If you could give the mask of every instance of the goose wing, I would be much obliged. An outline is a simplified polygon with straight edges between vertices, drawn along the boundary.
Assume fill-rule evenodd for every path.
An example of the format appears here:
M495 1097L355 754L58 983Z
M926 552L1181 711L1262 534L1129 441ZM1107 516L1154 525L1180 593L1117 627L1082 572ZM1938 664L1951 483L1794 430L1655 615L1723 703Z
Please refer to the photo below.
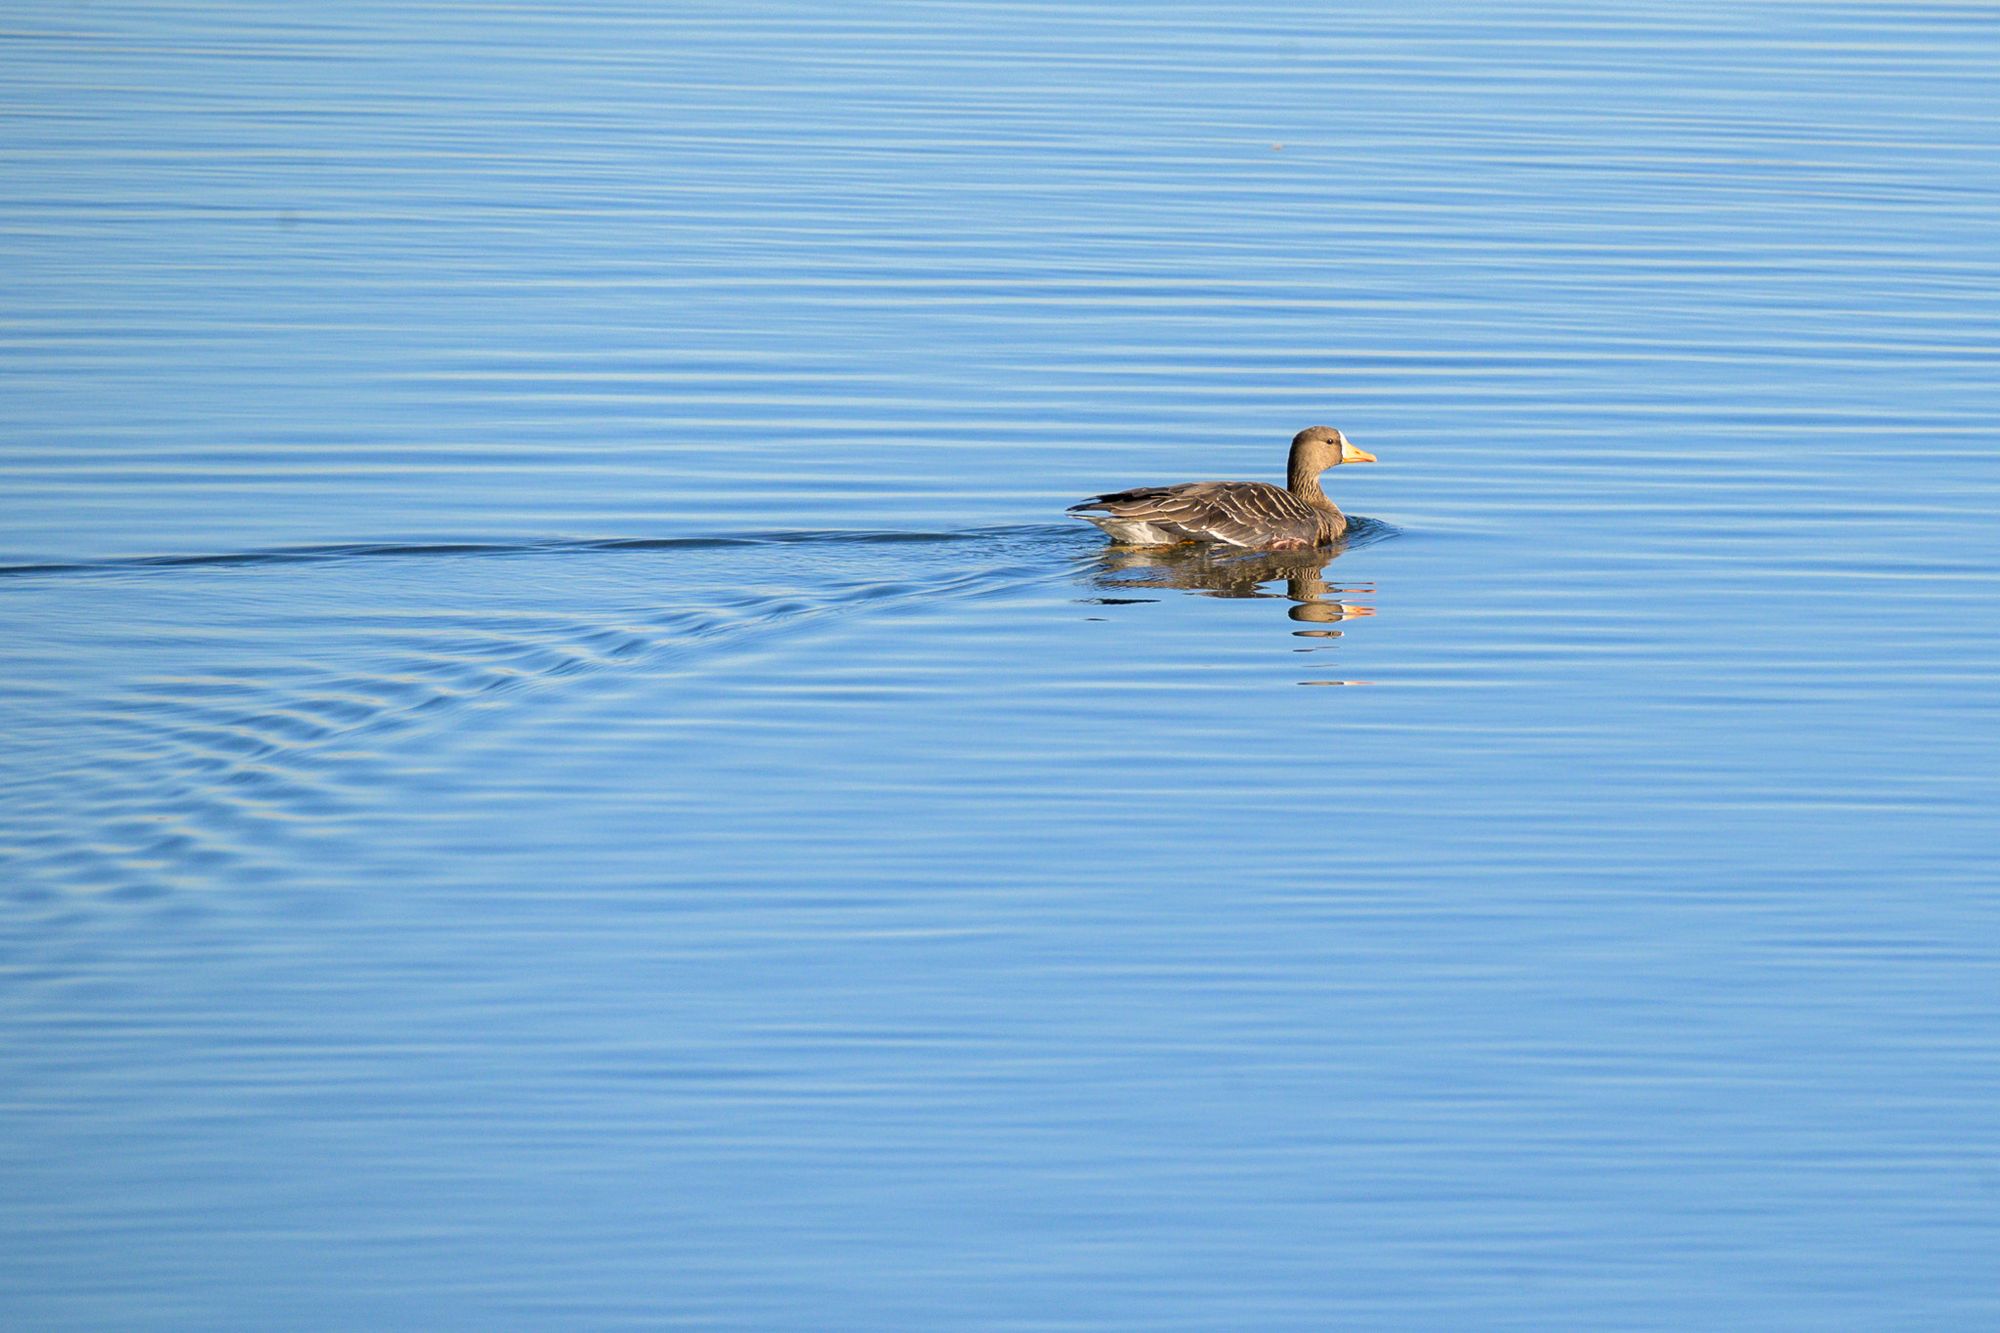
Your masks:
M1098 496L1072 507L1069 511L1096 522L1099 514L1123 523L1143 525L1170 534L1181 541L1204 541L1244 547L1269 547L1317 541L1317 524L1310 509L1286 490L1261 482L1197 482L1165 487L1142 487Z

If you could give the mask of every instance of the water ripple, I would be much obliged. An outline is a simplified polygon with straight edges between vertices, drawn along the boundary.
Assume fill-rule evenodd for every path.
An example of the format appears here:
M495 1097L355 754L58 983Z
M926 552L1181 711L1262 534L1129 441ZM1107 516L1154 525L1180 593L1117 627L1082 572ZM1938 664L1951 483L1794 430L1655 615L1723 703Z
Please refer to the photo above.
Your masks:
M682 537L515 541L511 542L345 543L236 552L178 554L0 565L0 577L29 577L70 574L111 574L190 568L303 564L378 558L425 558L483 556L523 556L638 551L702 551L752 547L846 544L865 546L966 542L1071 531L1062 525L1009 525L940 532L857 531L781 531Z
M25 593L40 577L179 574L196 579L219 570L284 572L299 565L332 566L315 578L383 583L394 571L367 566L418 559L442 566L438 600L400 578L401 607L273 614L206 635L127 639L119 647L130 681L97 695L65 699L74 730L59 738L24 736L46 761L0 772L11 817L0 851L17 888L38 884L143 897L201 882L224 867L239 881L270 874L386 796L393 765L432 761L473 713L481 729L502 725L493 711L563 682L569 690L609 671L700 672L703 656L772 634L800 621L874 611L894 604L976 596L1067 575L1066 555L1091 541L1064 524L940 532L780 531L693 537L520 542L352 543L319 547L18 566L3 571ZM572 599L534 610L506 596L498 609L459 612L446 607L461 560L495 556L604 560L647 560L645 577L668 591L666 604L585 610ZM0 706L15 711L51 704L46 684L35 693L0 692ZM149 658L182 656L192 650L195 662L184 670L147 669ZM119 601L143 585L114 579L99 586ZM309 604L316 588L287 580L283 591ZM743 585L777 575L787 586L763 590ZM181 594L198 603L206 586Z

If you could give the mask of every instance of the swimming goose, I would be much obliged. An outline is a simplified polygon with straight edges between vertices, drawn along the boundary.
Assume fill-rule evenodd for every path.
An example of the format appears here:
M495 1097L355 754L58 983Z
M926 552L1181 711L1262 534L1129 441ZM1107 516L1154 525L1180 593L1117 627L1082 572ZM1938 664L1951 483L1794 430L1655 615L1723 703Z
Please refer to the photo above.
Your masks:
M1374 456L1353 446L1339 430L1319 425L1300 432L1292 441L1286 489L1260 482L1198 482L1162 487L1143 487L1097 496L1069 508L1066 512L1098 526L1116 542L1129 545L1162 546L1193 542L1267 550L1306 548L1334 543L1346 532L1347 519L1322 490L1318 478L1325 469L1342 463L1375 462Z

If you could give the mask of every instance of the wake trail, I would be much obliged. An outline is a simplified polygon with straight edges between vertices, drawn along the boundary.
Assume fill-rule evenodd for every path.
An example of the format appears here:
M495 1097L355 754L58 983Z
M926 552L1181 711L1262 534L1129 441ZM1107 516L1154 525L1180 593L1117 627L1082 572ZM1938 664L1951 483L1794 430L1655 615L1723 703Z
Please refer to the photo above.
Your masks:
M792 627L920 604L996 596L1072 578L1078 542L1059 525L916 534L771 533L718 537L492 545L352 546L226 557L174 557L83 565L90 572L130 572L412 557L706 552L699 586L674 589L674 604L635 612L629 604L549 606L541 584L494 609L466 614L444 593L396 580L416 609L291 614L230 623L224 635L188 638L156 653L135 652L123 685L0 690L0 712L20 714L27 747L0 775L9 824L0 834L0 875L18 894L100 892L115 898L145 899L227 883L281 882L334 833L358 828L382 802L411 799L412 769L436 769L475 717L481 733L508 726L508 712L634 671L672 679L697 678L761 636L776 644ZM72 571L47 565L26 568L42 574Z
M1032 536L1051 538L1071 535L1075 530L1065 525L1007 525L943 531L848 530L778 530L765 532L645 538L544 539L482 542L464 541L345 543L232 552L184 553L0 564L0 579L243 567L249 568L371 560L482 557L519 557L620 552L699 552L772 547L942 545Z

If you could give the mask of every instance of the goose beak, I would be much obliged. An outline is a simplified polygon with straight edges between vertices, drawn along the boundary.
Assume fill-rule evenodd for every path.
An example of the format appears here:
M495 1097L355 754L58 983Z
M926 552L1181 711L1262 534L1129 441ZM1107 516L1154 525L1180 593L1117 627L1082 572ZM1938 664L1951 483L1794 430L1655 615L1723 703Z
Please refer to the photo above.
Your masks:
M1342 463L1373 463L1377 461L1376 456L1349 444L1343 444L1342 453Z

